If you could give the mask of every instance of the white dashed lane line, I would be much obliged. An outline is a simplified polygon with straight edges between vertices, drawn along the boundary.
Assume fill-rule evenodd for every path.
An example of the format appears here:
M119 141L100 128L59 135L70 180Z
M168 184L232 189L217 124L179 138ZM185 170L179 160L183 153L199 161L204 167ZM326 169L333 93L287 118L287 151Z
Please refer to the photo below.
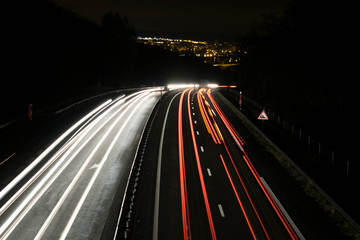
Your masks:
M201 151L204 152L204 150L203 146L200 146Z
M225 217L225 215L221 204L218 204L218 206L220 213L221 217Z
M207 172L210 177L212 176L212 174L209 168L207 168Z

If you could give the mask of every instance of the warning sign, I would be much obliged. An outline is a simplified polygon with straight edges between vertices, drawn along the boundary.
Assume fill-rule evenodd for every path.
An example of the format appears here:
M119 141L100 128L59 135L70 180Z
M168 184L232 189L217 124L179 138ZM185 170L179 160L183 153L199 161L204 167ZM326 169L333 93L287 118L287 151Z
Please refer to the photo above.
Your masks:
M269 119L266 113L265 114L265 110L262 110L262 111L258 117L258 120L268 120Z

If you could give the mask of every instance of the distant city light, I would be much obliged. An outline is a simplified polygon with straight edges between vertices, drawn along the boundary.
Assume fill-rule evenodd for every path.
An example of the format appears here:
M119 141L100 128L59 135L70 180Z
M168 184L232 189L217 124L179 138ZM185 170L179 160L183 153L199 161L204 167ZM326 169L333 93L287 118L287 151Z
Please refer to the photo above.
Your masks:
M148 45L157 46L167 50L178 54L178 56L183 57L185 56L202 58L203 62L210 65L221 68L226 68L236 66L240 64L240 60L241 54L246 54L246 51L241 51L238 44L226 42L222 43L214 42L216 43L209 43L205 41L201 41L182 39L177 39L158 37L142 37L137 37L138 42Z

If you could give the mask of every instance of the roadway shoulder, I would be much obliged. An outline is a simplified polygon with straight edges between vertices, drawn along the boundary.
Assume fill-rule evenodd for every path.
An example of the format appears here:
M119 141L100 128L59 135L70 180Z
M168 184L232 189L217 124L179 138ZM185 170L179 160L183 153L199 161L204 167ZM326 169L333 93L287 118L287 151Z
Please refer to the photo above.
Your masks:
M311 179L306 177L299 167L294 167L294 163L257 128L233 105L219 92L214 92L214 96L219 102L225 113L246 141L245 147L248 154L259 173L267 182L298 227L304 236L310 239L348 239L349 237L339 229L339 222L334 222L334 219L330 217L328 212L321 208L320 204L324 204L321 194L319 198L314 199L313 192L318 190L313 187ZM330 211L337 211L328 201L326 206L330 207Z

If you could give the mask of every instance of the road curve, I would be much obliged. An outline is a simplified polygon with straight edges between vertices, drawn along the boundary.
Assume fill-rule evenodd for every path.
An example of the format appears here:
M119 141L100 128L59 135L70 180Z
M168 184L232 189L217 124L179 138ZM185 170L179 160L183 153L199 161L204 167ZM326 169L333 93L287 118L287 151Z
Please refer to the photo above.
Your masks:
M116 191L124 192L130 170L138 142L147 119L160 97L160 93L155 89L150 89L137 92L108 101L96 108L66 132L36 159L31 164L0 192L0 239L100 239L103 231L106 220L110 214L115 214L109 212L114 201L122 201L114 198Z
M271 191L254 167L246 153L246 143L228 120L211 94L212 89L201 89L200 88L172 91L163 102L167 109L160 137L161 141L159 160L155 171L157 172L156 190L152 235L152 239L278 239L303 239L301 233L293 229L297 227L287 218L275 199ZM150 236L138 234L135 229L135 239L142 239ZM147 198L149 204L152 198ZM136 224L141 227L141 223Z

